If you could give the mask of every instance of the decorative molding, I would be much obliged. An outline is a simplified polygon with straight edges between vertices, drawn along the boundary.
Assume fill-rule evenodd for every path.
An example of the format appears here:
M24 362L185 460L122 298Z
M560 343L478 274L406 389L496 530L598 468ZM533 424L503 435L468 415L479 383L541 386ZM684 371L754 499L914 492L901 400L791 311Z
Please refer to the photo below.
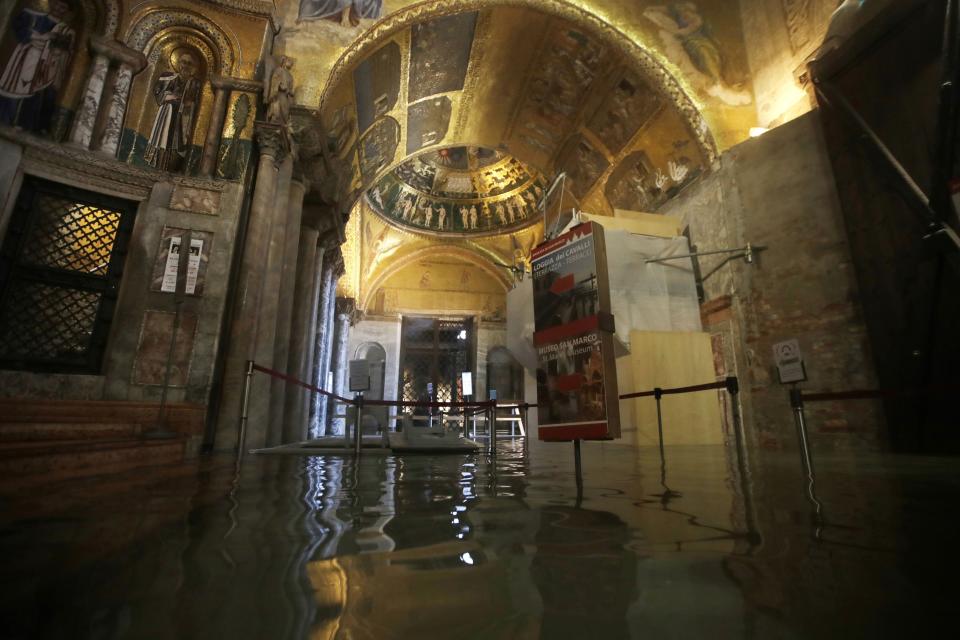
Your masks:
M111 60L124 64L130 67L134 75L138 73L146 66L147 62L146 58L142 52L126 46L122 43L113 39L96 36L90 37L90 47L94 52L105 56Z
M212 74L209 79L211 84L214 88L219 89L256 93L261 93L263 90L263 82L259 80L239 78L235 77Z
M170 11L152 11L141 18L131 30L124 41L129 47L139 51L144 51L154 36L166 29L174 27L190 27L205 35L216 45L221 63L219 73L228 74L233 72L235 63L235 52L227 36L221 28L210 20L202 16L182 10Z
M141 167L123 163L109 156L66 144L61 144L7 127L0 127L0 137L24 147L23 166L29 173L42 175L53 180L63 180L92 189L118 194L138 200L146 199L156 183L170 181L188 188L222 192L226 183L183 176L176 176L148 167Z
M257 121L254 125L254 133L255 139L259 147L261 154L265 154L274 158L276 162L280 162L285 156L289 149L289 140L285 131L280 125Z

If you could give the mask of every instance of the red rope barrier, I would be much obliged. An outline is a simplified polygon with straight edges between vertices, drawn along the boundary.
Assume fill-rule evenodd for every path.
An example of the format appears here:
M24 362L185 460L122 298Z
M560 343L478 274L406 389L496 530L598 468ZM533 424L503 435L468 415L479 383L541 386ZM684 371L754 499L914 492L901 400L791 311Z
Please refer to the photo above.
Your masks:
M253 369L267 374L273 377L278 378L316 392L344 403L354 405L354 400L345 398L305 382L293 377L259 365L255 363L252 366Z
M364 400L364 406L385 406L408 407L433 408L453 407L466 408L488 408L494 406L494 401L472 402L437 402L403 401L372 400Z

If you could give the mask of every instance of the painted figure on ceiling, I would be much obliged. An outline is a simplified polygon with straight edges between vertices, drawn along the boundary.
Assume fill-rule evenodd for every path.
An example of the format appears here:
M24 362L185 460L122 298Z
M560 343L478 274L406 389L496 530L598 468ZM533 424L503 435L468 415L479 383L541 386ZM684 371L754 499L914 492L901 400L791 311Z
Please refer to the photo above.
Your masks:
M376 19L381 17L383 12L383 0L300 0L299 19L325 19L335 21L346 27L357 26L361 19Z
M706 93L732 106L749 104L752 100L750 93L729 84L725 72L725 63L719 44L712 34L709 24L704 20L696 3L688 1L675 1L665 5L653 5L644 10L643 15L660 28L660 36L666 48L667 57L693 76L692 80L700 80Z
M192 133L201 83L197 77L197 61L193 53L180 49L171 55L171 70L161 74L154 87L153 93L156 101L159 106L143 158L151 165L162 170L177 170L185 159L191 143Z
M69 23L73 16L70 2L63 0L50 0L48 12L25 8L13 17L10 24L17 43L0 77L0 122L36 132L46 131L49 127L56 105L57 96L62 86L74 49L76 33Z

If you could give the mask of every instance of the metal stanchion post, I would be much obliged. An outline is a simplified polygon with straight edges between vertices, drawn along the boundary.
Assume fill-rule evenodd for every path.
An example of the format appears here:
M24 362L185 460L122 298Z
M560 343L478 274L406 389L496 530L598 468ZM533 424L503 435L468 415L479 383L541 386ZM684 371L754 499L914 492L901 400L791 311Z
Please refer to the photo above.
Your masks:
M363 398L362 392L358 392L354 398L355 413L354 436L355 455L359 457L361 453L362 443L362 420Z
M662 464L665 464L664 442L663 431L661 401L663 394L663 389L658 387L654 389L654 395L656 403L658 425L659 447L661 460Z
M490 418L489 423L490 445L490 454L496 456L496 449L497 429L496 418L497 400L493 399L492 404L489 410L489 414Z
M582 468L581 461L581 439L574 439L574 446L575 478L577 492L576 503L576 507L579 508L582 502L583 490Z
M737 465L740 478L741 491L744 502L744 511L750 544L755 546L761 543L762 539L757 528L752 496L752 486L750 480L749 464L745 436L739 403L739 382L736 376L726 377L726 389L730 397L734 436L737 459Z
M816 495L814 470L809 445L805 419L802 392L800 388L794 387L790 391L790 401L794 414L801 454L801 459L808 482L807 489L808 497L814 507L813 519L818 527L817 534L819 536L819 526L823 523L822 506Z
M239 430L238 437L238 456L242 456L245 443L245 436L248 420L248 415L250 391L254 369L254 361L248 360L246 364L244 383L241 396L241 409Z

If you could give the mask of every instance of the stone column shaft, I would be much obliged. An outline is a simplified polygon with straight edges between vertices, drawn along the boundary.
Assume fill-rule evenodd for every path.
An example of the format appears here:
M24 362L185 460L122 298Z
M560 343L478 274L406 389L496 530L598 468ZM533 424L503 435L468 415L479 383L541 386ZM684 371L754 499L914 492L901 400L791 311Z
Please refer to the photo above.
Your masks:
M344 298L336 298L336 306L333 355L333 393L342 397L348 397L347 382L347 374L349 358L348 350L350 329L353 317L354 303L352 299ZM334 403L334 408L330 410L331 419L330 424L331 435L339 436L345 434L345 418L339 417L346 409L341 405Z
M298 375L289 366L290 344L295 287L298 270L299 252L299 243L304 199L308 186L303 178L295 178L291 181L286 207L285 234L284 232L281 261L281 270L277 314L277 327L274 345L274 368L289 375ZM285 398L287 386L293 386L283 380L275 379L271 402L270 417L272 425L277 426L271 430L270 447L283 443Z
M230 333L230 340L224 376L223 395L217 428L216 449L227 450L236 448L241 412L241 400L247 360L255 360L260 306L268 255L275 197L279 172L276 162L281 148L281 140L275 127L263 125L257 128L257 140L260 152L257 175L247 225L246 237L242 252L236 307ZM255 424L251 419L247 434L246 447L263 447L266 436L266 424ZM256 373L251 388L251 402L257 396L263 396L264 375ZM269 382L265 394L269 396Z
M93 58L82 98L74 120L70 138L71 142L86 149L90 148L102 96L109 67L109 58L103 53L95 52Z
M317 323L315 337L315 347L313 385L327 390L326 380L330 367L330 338L332 331L332 318L336 285L336 281L334 261L334 252L328 250L325 254L317 316ZM313 393L311 397L310 428L311 437L319 437L326 434L326 417L327 397L318 393Z
M312 375L317 313L322 275L323 251L317 244L319 233L318 229L302 224L300 233L290 340L290 351L288 367L290 374L301 380L312 383ZM288 385L285 392L284 434L283 441L287 443L305 440L308 436L308 405L311 391L297 385Z
M99 150L111 156L115 156L118 150L122 131L124 117L132 80L133 70L127 63L121 63L116 72L113 84L113 90L109 102L108 111L102 136L101 135Z
M281 162L277 174L276 188L269 212L270 222L267 257L262 265L263 281L258 311L257 328L255 338L254 359L258 364L279 371L275 356L275 346L278 327L280 292L282 279L287 220L287 203L289 198L293 166L292 158L288 157ZM272 400L279 381L264 375L257 380L258 384L266 382L265 393L252 395L249 407L250 423L263 431L262 435L258 431L247 430L251 435L255 433L264 437L262 447L277 443L282 432L282 424L272 422Z
M228 102L231 92L228 88L214 85L214 102L205 140L199 168L200 177L211 177L216 167L217 159Z

